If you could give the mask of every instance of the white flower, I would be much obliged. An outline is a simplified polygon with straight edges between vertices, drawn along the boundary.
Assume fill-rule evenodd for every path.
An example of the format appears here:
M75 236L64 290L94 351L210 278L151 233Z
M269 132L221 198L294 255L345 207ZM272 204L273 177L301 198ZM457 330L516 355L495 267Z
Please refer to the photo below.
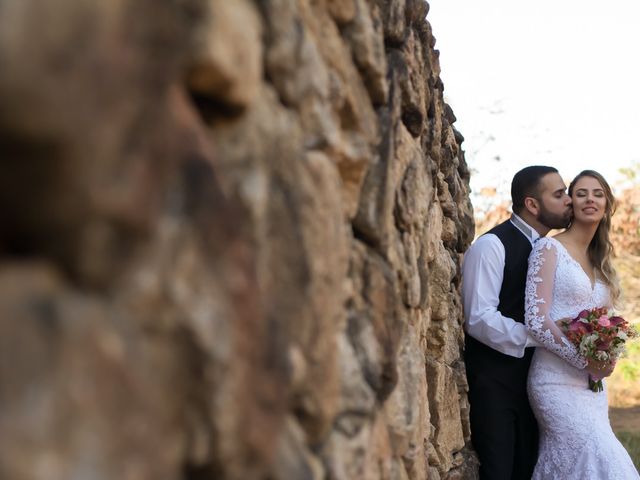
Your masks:
M599 338L597 334L593 333L592 334L583 336L583 337L580 343L579 349L580 353L584 356L589 356L589 353L595 349L595 343Z

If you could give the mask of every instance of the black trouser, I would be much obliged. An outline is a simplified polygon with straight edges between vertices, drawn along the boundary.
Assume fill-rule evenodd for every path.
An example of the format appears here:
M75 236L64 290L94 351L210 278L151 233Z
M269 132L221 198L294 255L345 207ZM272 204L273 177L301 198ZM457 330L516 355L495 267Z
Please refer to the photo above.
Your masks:
M480 480L530 480L537 459L538 447L538 430L536 421L526 398L514 396L509 392L501 392L499 386L492 387L476 385L470 388L469 397L471 406L470 415L473 447L478 454L480 462Z
M520 359L502 354L467 336L465 340L465 363L469 388L470 414L472 442L480 461L480 480L530 480L537 460L538 450L538 427L526 395L526 381L533 350L528 348L524 358Z

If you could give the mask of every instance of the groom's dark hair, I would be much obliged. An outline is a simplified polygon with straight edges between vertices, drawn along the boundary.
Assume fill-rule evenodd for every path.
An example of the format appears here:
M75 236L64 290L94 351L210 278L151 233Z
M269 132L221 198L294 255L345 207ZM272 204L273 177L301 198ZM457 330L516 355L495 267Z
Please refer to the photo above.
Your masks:
M542 177L550 173L558 173L557 168L546 166L529 166L519 171L514 175L511 186L512 208L513 212L518 214L523 210L525 198L530 197L539 198L539 185Z

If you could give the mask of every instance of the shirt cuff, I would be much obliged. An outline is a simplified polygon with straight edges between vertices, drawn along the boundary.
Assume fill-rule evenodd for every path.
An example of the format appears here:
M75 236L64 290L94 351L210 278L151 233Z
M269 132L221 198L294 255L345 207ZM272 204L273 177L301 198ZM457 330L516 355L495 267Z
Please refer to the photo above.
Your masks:
M535 339L530 335L528 335L526 340L525 347L525 348L534 347L541 347L542 345Z

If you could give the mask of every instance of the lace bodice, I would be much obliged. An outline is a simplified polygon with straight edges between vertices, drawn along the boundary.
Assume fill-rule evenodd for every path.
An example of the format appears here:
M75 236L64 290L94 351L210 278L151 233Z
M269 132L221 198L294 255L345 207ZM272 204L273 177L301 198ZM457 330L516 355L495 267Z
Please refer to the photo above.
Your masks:
M581 310L610 305L610 298L608 288L598 280L592 285L590 279L577 261L573 259L563 245L553 238L543 238L536 242L529 258L529 266L525 293L525 323L532 336L546 348L578 368L584 368L587 363L574 346L569 342L555 322L565 318L574 318Z

